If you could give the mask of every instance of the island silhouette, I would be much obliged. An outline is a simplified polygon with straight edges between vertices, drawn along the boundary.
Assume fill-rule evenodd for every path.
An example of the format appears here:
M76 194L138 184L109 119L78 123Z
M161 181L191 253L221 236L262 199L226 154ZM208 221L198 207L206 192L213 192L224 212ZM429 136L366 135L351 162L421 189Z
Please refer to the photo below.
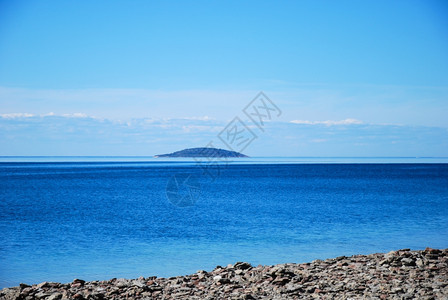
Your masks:
M154 156L155 158L160 157L249 157L239 152L215 148L207 147L199 147L197 148L190 148L174 152L173 153L156 155Z

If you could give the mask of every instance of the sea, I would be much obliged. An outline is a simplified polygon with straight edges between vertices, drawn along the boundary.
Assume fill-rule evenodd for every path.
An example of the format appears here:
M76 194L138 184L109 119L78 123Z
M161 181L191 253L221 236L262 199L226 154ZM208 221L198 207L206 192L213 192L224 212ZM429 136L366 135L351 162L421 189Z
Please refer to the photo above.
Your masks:
M166 159L147 157L0 157L0 288L47 281L70 282L77 277L86 280L107 280L112 278L167 277L190 274L200 270L211 271L218 265L224 266L240 261L264 265L283 263L299 263L345 255L366 254L401 249L448 248L448 158L373 158L265 157L237 159Z

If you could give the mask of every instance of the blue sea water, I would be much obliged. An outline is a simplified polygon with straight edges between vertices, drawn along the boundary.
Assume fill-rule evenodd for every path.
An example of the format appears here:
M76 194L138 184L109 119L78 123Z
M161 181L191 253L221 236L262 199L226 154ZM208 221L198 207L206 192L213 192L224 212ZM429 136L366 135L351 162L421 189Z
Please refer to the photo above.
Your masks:
M331 160L277 159L241 160L230 164L214 166L204 173L204 168L193 161L141 159L124 159L120 162L106 159L84 162L77 158L69 162L49 162L44 159L37 163L30 158L17 163L4 158L0 165L0 288L25 283L48 281L68 282L76 278L88 280L103 280L115 277L170 276L189 274L200 269L210 270L217 266L246 260L254 265L309 261L337 256L390 251L401 248L422 249L426 247L448 248L448 163L402 163L401 159L379 163L374 159L366 159L350 163L336 159Z

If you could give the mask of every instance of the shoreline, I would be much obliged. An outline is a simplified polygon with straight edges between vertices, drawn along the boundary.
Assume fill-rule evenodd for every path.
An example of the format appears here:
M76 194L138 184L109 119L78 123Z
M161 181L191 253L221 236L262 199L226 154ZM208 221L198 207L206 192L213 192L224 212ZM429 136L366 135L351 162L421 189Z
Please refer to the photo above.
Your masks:
M62 299L332 299L365 299L448 299L448 249L434 249L428 248L424 250L412 251L406 249L376 254L345 256L299 264L290 263L267 266L252 266L248 263L240 262L223 267L219 266L209 272L201 270L189 275L166 278L148 277L140 277L136 279L116 279L88 282L78 279L70 283L44 282L32 285L22 284L17 287L0 289L0 299L47 299L51 300Z

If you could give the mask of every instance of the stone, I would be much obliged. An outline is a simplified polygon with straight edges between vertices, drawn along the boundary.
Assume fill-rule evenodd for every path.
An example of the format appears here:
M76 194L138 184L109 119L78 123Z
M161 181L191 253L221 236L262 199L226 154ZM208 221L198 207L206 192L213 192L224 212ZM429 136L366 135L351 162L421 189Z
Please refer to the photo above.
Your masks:
M439 254L441 251L439 249L435 249L427 247L424 251L425 253L434 254Z
M240 270L244 270L251 269L252 267L252 265L248 263L244 262L237 262L234 266L234 268Z
M49 287L49 282L43 282L38 284L37 283L37 288L39 289L47 287Z
M236 269L238 270L235 270L235 274L238 275L240 275L244 273L244 270L240 269Z
M286 277L279 277L275 278L272 282L274 284L280 285L284 285L290 281L290 279Z
M208 273L206 271L202 270L198 271L197 270L197 275L198 279L202 280L203 279L207 276Z
M51 293L49 293L41 291L41 292L38 293L33 296L38 299L42 299L47 297L51 295Z
M0 300L23 299L48 299L52 300L85 299L93 300L112 299L237 299L439 299L448 299L448 249L427 249L423 251L413 251L403 249L385 254L356 255L300 264L283 264L272 266L262 266L252 267L249 263L240 262L224 267L219 267L209 273L201 270L191 275L166 278L148 277L140 277L136 279L116 279L86 282L78 278L68 284L45 282L30 286L21 283L20 287L0 289Z
M132 283L132 285L140 288L146 287L146 284L142 282L139 280L133 280Z
M416 265L420 268L424 266L424 263L422 259L418 258L417 260L416 258Z
M55 294L51 294L47 299L48 300L58 300L62 298L62 294L60 293L53 293Z
M415 265L415 261L413 259L409 258L404 258L402 259L401 260L402 264L406 266L413 266Z
M122 288L130 286L130 285L129 281L123 278L119 278L121 279L117 279L115 284L118 288Z
M227 284L231 282L230 279L226 278L221 278L217 281L222 284Z
M97 300L104 299L106 298L104 293L95 291L93 292L89 295L88 299L93 299Z
M82 294L78 293L77 292L74 296L73 294L73 299L78 299L79 300L84 299L84 296Z
M32 287L27 287L23 289L22 289L20 293L25 296L26 296L32 293L33 290Z

